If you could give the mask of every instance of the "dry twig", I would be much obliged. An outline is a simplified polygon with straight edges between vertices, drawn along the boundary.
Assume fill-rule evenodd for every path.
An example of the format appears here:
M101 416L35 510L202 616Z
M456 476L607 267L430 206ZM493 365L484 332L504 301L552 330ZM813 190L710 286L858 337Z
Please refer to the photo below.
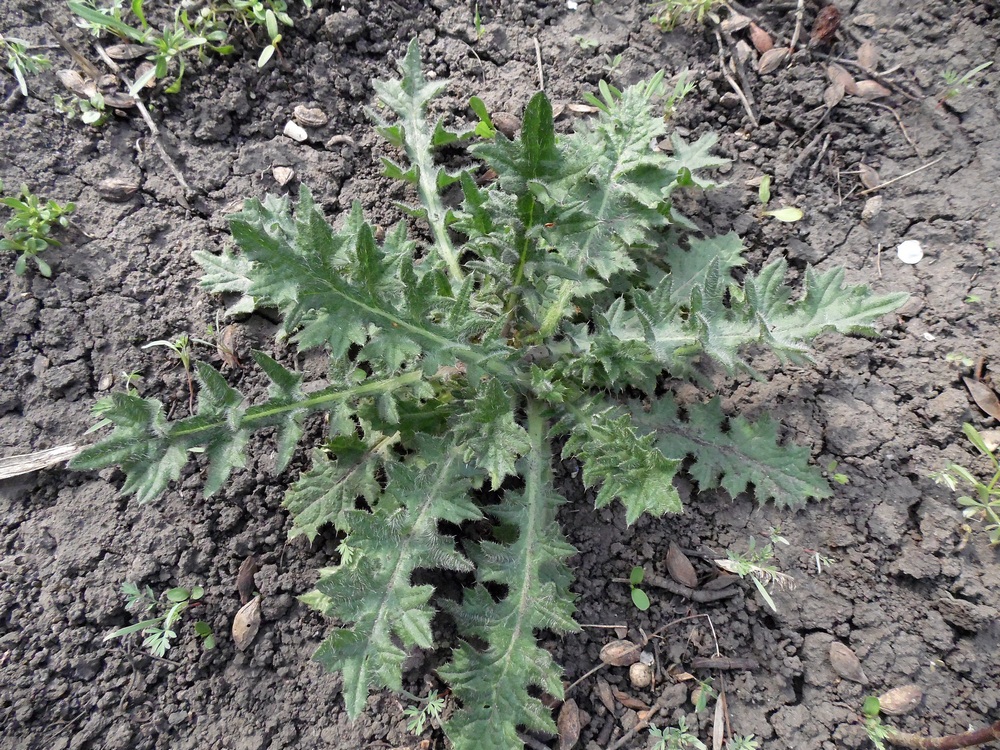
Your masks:
M858 196L872 193L915 174L936 164L944 159L943 156L923 165L873 187L858 192Z
M900 747L911 748L918 750L958 750L962 748L977 746L989 742L1000 739L1000 720L989 726L959 734L936 737L927 737L915 734L890 731L887 738L890 743Z
M159 136L159 130L140 98L134 97L136 106L150 133L153 141L162 159L171 172L183 191L179 201L180 205L186 209L190 209L187 199L188 195L193 195L195 191L188 184L179 168L164 148ZM131 90L133 84L116 63L108 55L102 45L95 43L95 48L101 58L126 86Z

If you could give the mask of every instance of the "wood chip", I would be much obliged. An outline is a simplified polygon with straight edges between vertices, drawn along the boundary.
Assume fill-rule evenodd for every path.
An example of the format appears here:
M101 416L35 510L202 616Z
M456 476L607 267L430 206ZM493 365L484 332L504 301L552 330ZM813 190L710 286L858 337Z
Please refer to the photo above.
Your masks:
M917 685L907 684L892 689L879 696L879 706L881 712L891 715L902 715L911 711L919 705L923 697L922 691Z
M756 50L762 54L767 52L773 49L774 45L772 37L755 23L751 23L749 27L749 33L751 42Z
M626 640L616 640L606 644L601 650L600 654L600 658L603 663L613 666L629 666L639 661L641 648L639 645Z
M237 649L243 652L250 645L258 632L261 620L260 610L261 606L261 597L257 596L241 608L234 617L232 628L232 636Z
M581 712L574 699L567 699L563 704L557 717L558 739L558 750L571 750L579 740L582 727Z
M1000 401L993 389L981 381L962 376L963 381L976 404L987 414L999 420L1000 420Z
M22 454L8 457L0 458L0 479L7 479L61 464L71 459L81 452L82 448L69 444L28 454Z
M859 63L864 70L872 71L876 69L878 63L879 57L878 49L873 41L867 40L858 48L857 58Z
M757 67L758 72L762 75L766 75L776 70L790 58L791 54L791 50L785 47L771 49L761 55Z
M856 88L856 95L867 100L887 97L891 95L891 91L875 81L869 80L857 81Z
M860 661L854 652L840 641L833 641L830 646L829 655L833 669L842 678L864 685L868 685L868 680L861 666Z
M841 15L839 9L833 5L827 5L820 10L813 26L809 44L813 47L822 45L830 41L834 36L840 25Z
M671 541L666 557L666 567L668 572L672 579L681 584L693 589L698 587L698 576L691 562L678 546Z

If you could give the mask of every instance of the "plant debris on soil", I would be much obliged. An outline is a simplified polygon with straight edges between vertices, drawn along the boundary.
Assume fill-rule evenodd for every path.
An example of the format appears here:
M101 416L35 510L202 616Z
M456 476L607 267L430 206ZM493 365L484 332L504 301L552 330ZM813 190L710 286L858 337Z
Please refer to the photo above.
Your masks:
M99 129L62 117L52 103L63 87L52 70L30 77L26 98L13 74L0 77L0 180L77 207L60 246L44 250L53 277L14 274L15 254L0 254L0 458L86 443L93 401L108 390L132 387L178 411L188 408L188 380L176 357L145 343L191 336L194 357L211 361L244 393L261 395L266 381L248 362L251 349L271 349L277 325L263 313L227 317L224 303L199 291L192 251L229 247L225 217L247 199L309 187L332 221L359 199L382 227L398 221L406 190L379 175L377 158L388 153L366 118L373 78L390 76L409 39L419 37L429 71L452 82L439 114L451 123L472 123L471 95L514 120L542 81L563 122L588 115L583 95L604 79L621 88L664 68L668 81L686 71L694 89L671 113L674 128L688 140L716 131L725 188L687 199L682 211L712 233L738 232L753 268L783 256L795 273L844 265L849 282L912 295L906 306L882 322L880 339L821 339L815 367L784 366L762 354L753 363L761 377L718 386L727 413L774 417L838 479L834 496L791 515L680 482L685 514L627 524L619 505L596 510L571 461L558 467L567 502L561 519L575 549L578 634L544 640L571 685L555 737L525 736L528 747L647 748L647 726L685 726L704 743L753 734L765 749L869 748L861 707L866 695L892 696L885 723L904 733L943 737L990 727L1000 711L1000 553L930 474L952 462L979 466L961 426L996 427L989 368L1000 368L1000 209L1000 71L988 66L960 85L963 74L999 57L1000 9L992 0L874 0L733 5L748 23L656 28L643 0L574 3L516 0L472 4L441 0L317 1L299 13L267 68L257 68L255 45L187 68L180 93L140 93L157 134L134 107L118 111ZM301 450L288 473L272 474L274 445L259 441L222 492L206 500L193 464L164 499L144 507L118 498L121 472L74 473L59 466L0 479L0 749L119 748L444 748L433 720L418 738L407 729L406 700L374 694L362 719L347 722L338 680L309 659L328 626L296 598L313 587L315 571L338 560L336 537L288 539L283 491L309 461ZM164 658L153 658L129 639L104 642L104 635L131 622L119 592L126 580L156 590L203 585L198 613L219 640L213 651L181 632ZM0 0L0 33L49 47L55 70L75 67L53 34L61 34L102 72L111 72L61 4L11 0ZM748 581L726 574L713 562L780 536L770 563L795 585L769 588L775 612ZM418 697L440 688L433 671L449 659L445 650L409 660L404 687ZM764 215L757 190L766 174L772 208L797 207L803 218L786 223ZM628 575L638 565L650 607L636 608ZM907 264L894 251L903 241L919 241L923 256ZM320 358L292 362L314 382L324 377Z

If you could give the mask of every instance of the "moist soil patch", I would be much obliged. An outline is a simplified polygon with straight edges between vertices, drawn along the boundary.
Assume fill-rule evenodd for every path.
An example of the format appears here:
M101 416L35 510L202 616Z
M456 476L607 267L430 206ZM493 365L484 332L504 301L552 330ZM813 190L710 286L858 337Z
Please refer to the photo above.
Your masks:
M51 104L60 87L51 73L31 78L26 99L4 75L0 116L0 180L78 206L62 246L45 252L54 276L13 275L14 256L0 256L0 454L12 455L85 440L94 400L137 370L140 390L184 413L188 396L184 373L164 349L139 349L151 340L204 335L225 307L199 290L192 251L228 247L225 217L247 198L309 186L333 221L359 199L376 224L392 225L407 190L380 177L379 156L391 154L370 126L371 78L391 76L408 39L418 36L428 68L453 84L437 105L448 122L469 122L468 97L480 95L491 111L519 112L540 83L562 111L561 128L580 115L567 108L604 78L621 87L665 68L668 78L688 69L695 87L672 117L685 138L717 131L727 187L690 200L685 212L711 232L739 231L752 268L784 256L800 278L807 264L846 267L848 281L913 295L873 340L832 337L818 342L815 366L787 367L761 355L753 361L761 376L717 383L728 413L780 418L788 438L811 448L815 461L847 477L832 498L792 515L683 484L687 513L626 526L621 508L596 510L570 464L560 467L568 503L561 518L576 549L578 635L546 641L570 684L600 663L599 652L620 624L636 639L660 631L649 644L659 676L651 688L634 688L624 668L608 667L569 692L589 717L577 747L609 748L637 718L633 710L598 700L597 677L650 705L673 676L688 672L726 695L731 733L756 736L766 749L868 748L859 713L864 695L915 682L925 695L917 709L891 722L904 730L948 735L1000 719L1000 557L974 521L967 526L951 492L928 477L951 461L987 470L961 433L962 422L995 426L971 401L961 381L969 359L1000 363L1000 257L1000 70L990 67L950 93L941 75L998 59L1000 13L995 2L837 0L842 24L832 40L806 46L818 7L806 2L802 43L786 64L760 75L751 56L737 72L720 65L718 39L707 26L659 31L642 2L480 2L481 33L476 32L473 3L317 0L311 13L293 5L296 22L272 64L258 71L252 39L235 55L194 66L177 95L150 94L161 141L192 190L181 188L137 115L116 116L99 130L62 118ZM195 467L159 501L143 507L118 496L122 473L80 474L59 467L0 482L0 749L121 748L222 749L447 747L436 728L417 738L407 731L402 698L376 693L362 719L350 724L343 710L340 680L309 660L328 624L295 598L312 588L317 569L336 561L336 538L288 540L282 492L307 463L306 442L287 473L271 473L273 444L252 440L246 464L217 496L204 499ZM718 574L712 561L766 540L780 528L773 564L796 585L772 591L776 613L747 585L734 598L700 603L650 586L651 609L639 613L623 580L635 564L664 576L670 542L687 552L702 582ZM104 642L105 633L130 622L119 588L126 579L159 592L177 585L206 587L198 616L212 625L220 645L208 652L184 632L164 659L151 658L134 642ZM826 111L828 57L854 61L864 40L874 40L888 97L847 96ZM246 652L235 649L228 630L240 603L236 573L248 555L256 556L263 615L259 635ZM48 44L55 41L34 0L0 0L3 34ZM247 362L250 348L289 354L273 342L275 322L253 314L236 320L237 352ZM744 9L781 44L794 36L796 3L758 3ZM669 704L660 726L685 718L692 732L710 743L713 711L695 712L690 688ZM419 696L439 687L432 670L448 656L443 650L411 659L406 686ZM282 134L297 104L321 109L329 119L298 143ZM763 174L773 175L771 207L797 206L806 218L787 225L762 215L756 189ZM834 640L858 655L868 685L842 678L828 659ZM88 56L92 46L63 7L49 0L44 16ZM252 398L266 389L260 374L247 367L226 372ZM739 669L696 669L693 664L717 651L728 659L750 660ZM915 266L900 262L895 249L904 239L921 241L925 255ZM892 184L866 195L857 171L863 162ZM322 363L305 356L294 363L309 379L323 379ZM129 182L136 190L114 195L104 184L111 177ZM642 732L618 747L647 748L651 740ZM292 181L277 185L274 167L293 169ZM749 49L723 41L726 59ZM215 351L201 346L195 355L219 362ZM555 738L535 738L535 746L555 747ZM72 65L54 48L57 69Z

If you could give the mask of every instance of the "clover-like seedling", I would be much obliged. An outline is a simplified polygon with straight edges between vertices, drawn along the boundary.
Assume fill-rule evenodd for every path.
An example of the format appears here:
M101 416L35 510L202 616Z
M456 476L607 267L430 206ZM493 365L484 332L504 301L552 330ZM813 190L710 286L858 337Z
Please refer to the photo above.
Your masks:
M650 601L647 594L639 587L644 578L644 569L640 566L634 566L630 573L629 579L631 590L631 598L635 606L641 611L645 611L649 609L650 605Z
M22 184L18 195L0 198L0 203L12 210L12 216L4 223L3 236L0 240L0 249L18 253L14 271L18 276L26 274L28 259L32 261L44 277L51 277L52 271L48 263L38 255L48 248L62 244L50 235L56 227L68 227L70 222L68 217L75 209L75 204L67 203L62 205L53 200L43 200L29 190L27 185ZM5 189L0 180L0 194Z
M104 641L123 638L134 633L141 633L144 637L142 645L154 657L162 658L172 645L171 641L177 637L176 627L184 612L204 596L204 590L200 585L191 588L175 587L165 592L164 596L169 606L165 612L110 632L104 637ZM148 613L161 607L160 603L150 587L142 589L130 582L125 582L121 589L126 598L126 608L141 613ZM207 650L214 648L216 643L210 627L207 623L199 621L194 624L194 630L203 641L203 647Z

